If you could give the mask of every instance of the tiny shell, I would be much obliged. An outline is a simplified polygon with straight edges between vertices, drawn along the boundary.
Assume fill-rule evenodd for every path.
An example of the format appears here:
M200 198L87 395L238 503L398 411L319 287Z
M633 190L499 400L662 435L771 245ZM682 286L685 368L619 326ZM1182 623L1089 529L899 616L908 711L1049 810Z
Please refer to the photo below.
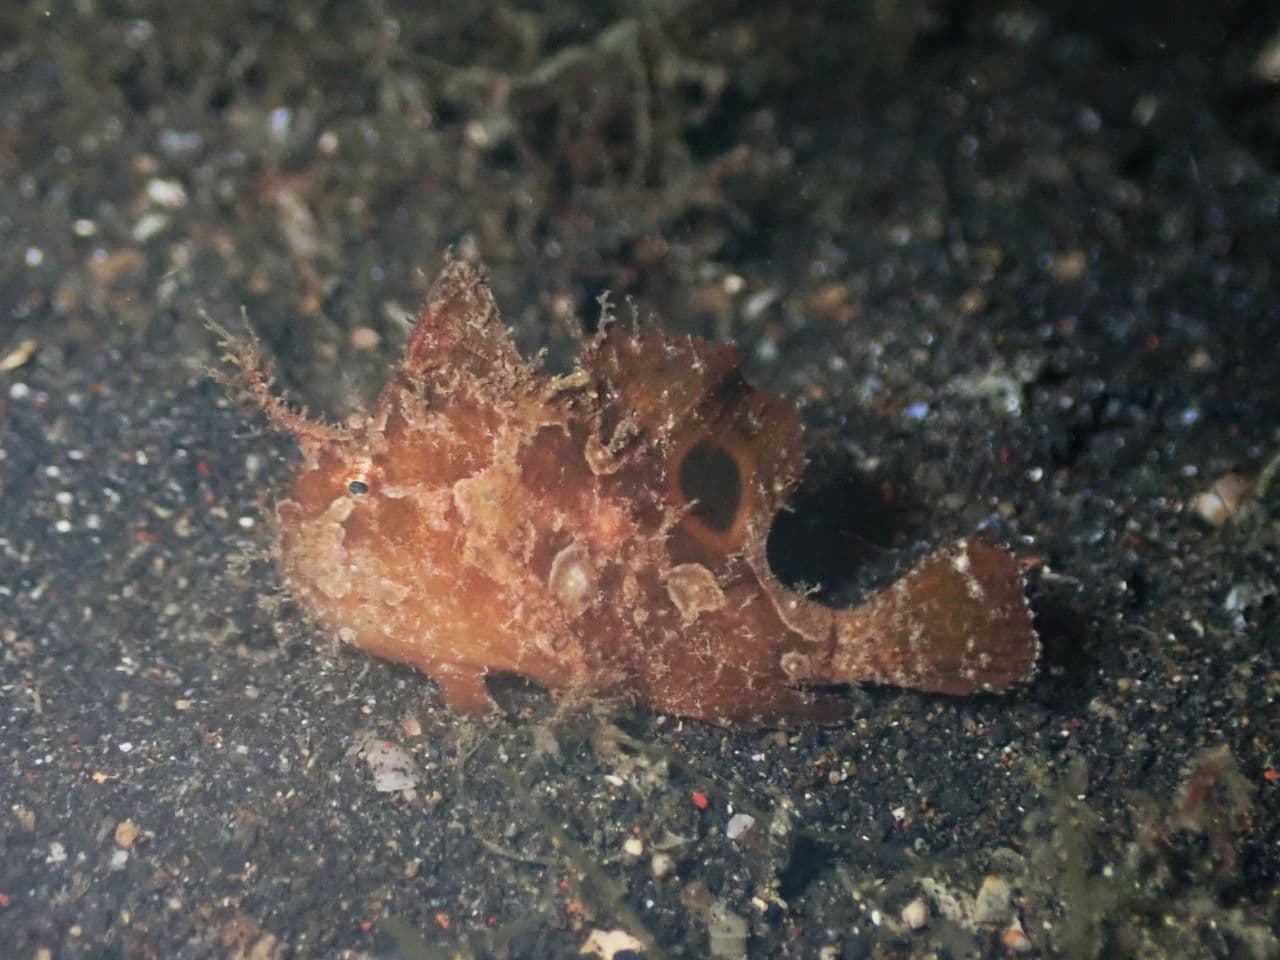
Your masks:
M1222 526L1234 517L1254 497L1254 485L1249 481L1237 473L1226 473L1215 480L1209 488L1194 497L1191 504L1194 511L1204 520L1214 526Z
M729 840L737 840L753 828L755 824L755 818L749 814L743 813L737 813L730 818L726 826L725 835Z

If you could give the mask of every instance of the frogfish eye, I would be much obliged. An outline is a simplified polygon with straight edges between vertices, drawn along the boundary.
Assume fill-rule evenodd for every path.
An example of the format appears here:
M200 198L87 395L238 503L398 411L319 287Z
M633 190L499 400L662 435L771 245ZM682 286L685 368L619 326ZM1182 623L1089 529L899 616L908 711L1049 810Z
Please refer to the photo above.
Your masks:
M700 439L689 449L679 467L678 480L681 494L694 505L691 513L715 533L721 535L729 534L737 520L743 497L743 477L737 461L731 453L723 447L707 439Z
M343 481L347 491L351 496L360 497L368 494L371 490L374 467L369 457L361 456L347 462L347 467Z

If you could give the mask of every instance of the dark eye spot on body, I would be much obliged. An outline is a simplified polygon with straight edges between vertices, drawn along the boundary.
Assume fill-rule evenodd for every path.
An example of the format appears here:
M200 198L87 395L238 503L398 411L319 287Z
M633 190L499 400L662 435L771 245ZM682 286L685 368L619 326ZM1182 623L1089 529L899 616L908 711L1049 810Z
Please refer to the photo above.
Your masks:
M681 492L686 499L693 503L692 514L717 533L726 533L731 530L740 509L742 494L742 478L736 460L724 448L706 440L700 440L690 448L680 465L679 482Z

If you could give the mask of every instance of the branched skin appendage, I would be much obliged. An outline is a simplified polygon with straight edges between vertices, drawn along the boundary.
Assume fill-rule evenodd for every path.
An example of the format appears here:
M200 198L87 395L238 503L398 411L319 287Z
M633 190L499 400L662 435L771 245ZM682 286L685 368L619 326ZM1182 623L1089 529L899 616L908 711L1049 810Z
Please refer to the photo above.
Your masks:
M285 581L304 607L344 641L379 656L416 666L439 683L451 707L474 713L493 708L484 680L492 672L515 672L555 692L570 696L629 695L662 712L711 720L838 715L839 703L820 703L814 689L867 680L955 694L1003 690L1034 675L1039 647L1013 556L999 548L965 540L928 558L896 583L856 608L833 611L783 586L768 568L764 543L773 517L796 487L804 464L801 427L791 406L746 384L735 349L651 332L633 336L612 323L585 344L575 372L552 379L520 356L479 272L463 262L450 262L434 285L400 367L371 411L335 429L294 412L276 396L252 346L231 351L251 393L276 427L297 437L304 457L289 496L279 503L279 549Z

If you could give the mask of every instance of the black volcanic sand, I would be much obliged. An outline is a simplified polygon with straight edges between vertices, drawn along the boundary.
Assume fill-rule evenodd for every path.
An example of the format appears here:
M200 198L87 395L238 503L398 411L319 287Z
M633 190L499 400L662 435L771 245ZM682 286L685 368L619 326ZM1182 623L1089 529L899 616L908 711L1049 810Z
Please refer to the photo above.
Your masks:
M666 957L970 957L1030 950L1041 957L1275 957L1280 873L1280 656L1277 300L1280 99L1255 66L1280 24L1261 4L1221 3L1210 20L1083 7L905 5L878 18L816 3L769 14L727 3L473 8L426 15L410 4L9 4L0 15L0 948L4 958L567 957L596 942L599 955ZM803 493L770 542L776 568L837 604L854 601L932 547L966 534L1008 543L1024 562L1047 652L1039 679L1010 696L954 699L876 688L848 690L852 719L823 729L725 730L616 704L566 711L516 681L494 683L504 714L484 721L450 715L425 677L338 647L285 596L272 561L272 510L295 451L205 374L218 352L200 311L240 331L242 305L296 400L338 418L374 396L447 249L484 262L520 343L560 369L606 289L625 315L740 344L754 381L799 403L814 455ZM1198 515L1194 498L1233 471L1246 494L1219 527Z

